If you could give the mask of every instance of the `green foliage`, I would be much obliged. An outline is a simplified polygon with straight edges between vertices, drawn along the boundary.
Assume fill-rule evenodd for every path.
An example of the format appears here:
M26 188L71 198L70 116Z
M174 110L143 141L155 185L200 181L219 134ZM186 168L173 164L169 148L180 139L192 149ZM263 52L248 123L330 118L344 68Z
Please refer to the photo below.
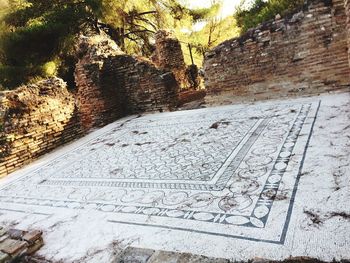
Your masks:
M246 6L246 2L247 1L243 0L241 4L237 9L235 15L236 20L237 24L240 28L242 33L246 32L249 29L255 27L259 24L274 18L278 14L282 16L282 17L300 8L304 5L304 0L270 0L266 1L262 0L256 0L250 5L248 9L243 7Z
M54 74L59 71L52 72L52 65L48 68L50 61L59 60L63 61L62 66L71 67L74 65L64 65L69 59L73 52L73 47L69 44L73 36L82 29L82 27L94 19L94 14L98 7L94 1L90 1L78 2L74 0L30 0L26 1L18 0L10 0L6 14L2 17L2 21L7 27L0 32L0 83L5 87L12 88L17 86L39 76L44 77L48 75Z
M194 21L202 18L207 14L205 10L202 10L202 13L194 13L183 5L177 0L120 0L116 1L102 0L102 9L103 15L101 21L113 27L117 44L127 53L148 56L153 52L154 33L160 29L172 29L177 37L181 38L185 34L181 33L183 28L191 27Z
M79 32L92 27L96 28L99 23L108 28L110 34L123 50L128 53L148 56L153 52L152 37L157 30L163 28L170 28L179 33L181 28L192 24L193 18L188 9L175 0L79 0L7 0L0 0L4 11L0 13L0 85L9 88L13 88L34 78L57 74L73 85L73 74L75 61L73 52L74 38ZM55 60L55 67L51 64Z
M217 16L218 13L221 7L221 6L220 2L218 2L214 1L210 7L206 8L201 8L193 9L189 10L189 13L195 22L205 21L214 17Z
M191 44L194 48L193 54L194 56L195 64L202 65L204 54L211 49L226 40L238 36L239 32L237 27L235 18L233 16L229 16L225 18L222 18L218 15L221 8L221 2L217 0L212 0L212 4L210 8L204 9L195 10L195 14L197 12L201 14L201 19L198 20L205 23L203 28L198 31L194 31L185 37Z
M217 0L212 0L212 7L193 10L186 7L184 0L0 0L0 87L13 88L21 84L40 78L57 75L67 81L69 86L74 87L74 66L77 59L74 52L74 46L77 34L92 29L103 28L117 43L126 53L146 56L150 56L154 49L154 33L160 29L171 29L182 42L189 42L194 48L193 53L195 57L196 64L200 65L204 52L227 39L237 35L234 18L221 19L217 18L221 3ZM193 31L193 24L199 21L206 23L205 27L199 31ZM183 43L183 48L187 62L191 63L187 44Z
M46 63L42 66L42 70L43 72L42 74L47 77L55 76L57 73L57 66L55 62L54 61L50 61Z

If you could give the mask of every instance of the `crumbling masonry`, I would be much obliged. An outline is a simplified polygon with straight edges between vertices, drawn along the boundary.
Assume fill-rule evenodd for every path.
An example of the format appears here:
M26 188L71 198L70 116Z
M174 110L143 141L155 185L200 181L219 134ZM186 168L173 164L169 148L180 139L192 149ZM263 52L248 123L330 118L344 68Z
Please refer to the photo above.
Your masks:
M207 93L206 102L214 104L259 100L264 99L315 94L344 87L350 85L350 70L348 60L348 35L345 29L347 22L349 27L349 2L346 3L347 17L344 6L344 0L314 0L302 10L290 17L267 22L249 31L240 38L229 40L215 48L206 55L204 66Z
M120 51L115 43L103 35L81 38L79 49L79 60L76 66L75 78L77 89L74 93L68 91L66 83L57 78L41 81L34 85L23 86L15 90L5 92L0 95L1 104L0 113L0 177L12 172L62 144L73 140L82 136L92 128L102 126L129 114L147 111L157 111L170 110L177 106L179 86L171 72L159 69L149 61L129 56Z

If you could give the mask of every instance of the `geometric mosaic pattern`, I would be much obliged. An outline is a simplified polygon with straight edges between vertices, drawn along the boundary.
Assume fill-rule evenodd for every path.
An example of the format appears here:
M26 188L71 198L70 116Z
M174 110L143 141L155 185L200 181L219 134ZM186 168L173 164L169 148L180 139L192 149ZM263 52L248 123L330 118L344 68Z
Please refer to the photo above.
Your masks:
M283 244L286 236L301 169L320 103L316 102L303 103L237 107L224 107L209 109L150 115L135 119L125 123L115 122L109 130L86 143L33 171L6 185L0 189L0 201L14 207L18 204L24 204L35 207L42 206L72 209L94 209L107 213L118 215L118 219L110 222L196 232L206 234Z

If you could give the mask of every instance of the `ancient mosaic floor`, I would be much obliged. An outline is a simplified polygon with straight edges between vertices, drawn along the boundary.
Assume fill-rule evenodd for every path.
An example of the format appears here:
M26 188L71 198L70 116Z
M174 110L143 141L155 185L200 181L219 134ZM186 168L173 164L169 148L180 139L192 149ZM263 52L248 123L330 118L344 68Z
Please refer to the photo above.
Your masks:
M59 153L5 181L0 190L0 210L3 214L21 213L46 217L70 211L77 214L91 212L103 215L105 224L117 226L124 229L134 229L153 230L196 235L208 240L219 238L231 240L283 246L291 232L291 220L307 152L322 102L322 98L309 99L244 106L230 106L181 112L148 115L141 117L133 117L116 122L90 135L85 139L63 149Z

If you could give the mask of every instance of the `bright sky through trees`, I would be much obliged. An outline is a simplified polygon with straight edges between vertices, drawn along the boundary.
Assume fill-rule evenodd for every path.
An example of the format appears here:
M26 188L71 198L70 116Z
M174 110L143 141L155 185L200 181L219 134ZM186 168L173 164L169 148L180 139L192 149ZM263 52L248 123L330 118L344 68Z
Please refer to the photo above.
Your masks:
M219 15L222 19L234 14L236 7L243 1L241 0L217 0L215 1L222 2L222 7L220 11ZM210 7L214 0L184 0L184 3L191 8L197 8ZM199 31L203 29L206 24L206 22L199 22L194 24L192 29L195 31ZM244 2L248 3L251 2L247 0Z
M236 6L242 1L240 0L222 0L223 4L222 11L221 9L221 14L223 18L233 14ZM188 0L188 5L192 8L205 7L209 7L211 4L212 0Z

